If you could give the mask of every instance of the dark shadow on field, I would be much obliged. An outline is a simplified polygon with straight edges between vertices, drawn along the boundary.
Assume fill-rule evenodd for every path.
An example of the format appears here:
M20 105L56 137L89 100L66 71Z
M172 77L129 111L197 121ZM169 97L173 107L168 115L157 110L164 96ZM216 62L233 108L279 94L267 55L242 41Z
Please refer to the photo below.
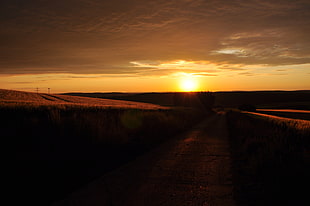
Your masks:
M7 167L9 174L8 178L10 182L11 192L16 198L11 200L12 204L23 202L23 204L40 205L46 205L63 198L71 192L107 172L112 170L144 153L172 136L189 128L201 120L206 113L200 110L188 109L154 110L120 109L106 109L93 107L71 106L39 106L19 107L1 107L0 125L2 142L5 142Z

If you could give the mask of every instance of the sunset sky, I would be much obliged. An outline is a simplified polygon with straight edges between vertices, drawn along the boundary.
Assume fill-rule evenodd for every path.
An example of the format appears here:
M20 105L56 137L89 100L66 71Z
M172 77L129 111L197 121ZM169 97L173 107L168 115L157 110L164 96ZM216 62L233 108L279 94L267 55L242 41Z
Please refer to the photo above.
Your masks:
M47 92L48 87L53 92L71 92L75 91L102 92L147 92L178 91L186 90L184 85L186 81L195 84L190 90L226 91L237 90L299 90L310 89L310 0L172 0L13 0L1 0L0 7L0 88L31 91L38 87L41 92Z

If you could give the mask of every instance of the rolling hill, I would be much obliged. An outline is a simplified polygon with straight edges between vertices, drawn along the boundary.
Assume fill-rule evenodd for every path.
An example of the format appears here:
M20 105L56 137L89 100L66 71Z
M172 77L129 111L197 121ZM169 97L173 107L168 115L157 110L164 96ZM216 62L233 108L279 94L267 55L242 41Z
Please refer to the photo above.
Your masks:
M67 104L71 105L94 106L106 107L121 108L126 108L149 109L161 109L166 108L158 105L147 103L135 102L131 101L117 100L98 98L73 96L57 94L37 93L19 91L11 90L0 89L0 105L55 105L60 104L58 105Z
M261 108L292 109L301 109L310 110L310 90L301 90L299 91L243 91L221 92L214 92L215 100L214 105L220 107L239 107L240 105L247 104L255 105L257 108ZM172 106L175 104L174 99L174 94L183 94L181 93L170 92L164 93L157 93L152 93L66 93L69 95L76 96L80 96L102 98L134 101L138 102L151 103L166 106Z

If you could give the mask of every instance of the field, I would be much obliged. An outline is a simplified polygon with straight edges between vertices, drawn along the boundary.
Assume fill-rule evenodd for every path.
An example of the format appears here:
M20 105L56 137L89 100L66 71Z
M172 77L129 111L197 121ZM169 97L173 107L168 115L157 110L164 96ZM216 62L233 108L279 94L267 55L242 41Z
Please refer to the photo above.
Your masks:
M90 107L89 106L95 107L116 108L126 108L147 109L165 109L165 107L160 106L152 104L135 102L129 101L123 101L107 99L93 98L64 95L55 94L39 93L23 92L19 91L9 90L0 89L0 104L7 106L25 106L30 105L30 106L53 105L61 105L70 106L74 105Z
M308 205L307 182L309 177L310 149L310 121L284 118L263 114L247 112L248 113L230 112L227 114L233 162L233 176L235 188L235 195L239 205Z
M14 193L33 205L45 205L61 198L92 180L113 169L133 159L165 141L168 138L189 128L203 118L203 112L192 109L173 109L156 105L124 101L96 99L61 95L54 95L18 92L1 91L0 114L0 123L1 137L5 144L7 160L10 160L8 167L12 169L10 175Z
M200 167L201 153L196 150L196 146L206 153L210 161L201 167L205 169L199 176L203 181L213 168L207 166L215 157L216 149L212 155L204 148L202 142L207 140L209 148L220 149L215 144L220 136L229 135L229 144L227 154L231 154L231 166L235 201L240 205L307 205L307 182L310 172L310 122L307 118L309 111L291 110L297 105L295 101L279 102L279 105L292 105L285 110L276 109L276 103L272 97L274 93L248 93L239 92L230 94L194 93L104 94L117 99L103 99L102 93L78 96L0 90L0 124L1 136L5 150L5 155L10 173L8 176L11 183L13 193L25 202L30 202L34 205L46 205L64 198L69 194L101 176L135 160L138 156L143 156L166 142L189 130L203 120L208 123L202 126L208 131L201 130L201 136L192 143L192 135L182 142L183 147L175 147L179 154L170 151L169 161L183 167L182 171L177 171L177 167L170 165L178 175L188 177L188 187L196 183L198 193L202 183L192 182L192 174L187 171L198 174L193 168L186 168L189 163L184 164L185 154ZM256 94L258 99L267 94L269 101L260 100L256 103L274 105L273 109L259 109L255 112L241 112L237 110L225 109L219 105L215 110L218 114L210 110L212 105L227 100L224 106L236 107L243 103L252 103L255 99L246 101L246 97L250 97ZM276 92L284 101L295 96L301 105L305 105L309 92L296 92L288 93ZM121 174L126 183L127 174ZM204 182L207 188L211 188L208 182ZM219 164L220 168L230 168ZM183 151L193 146L188 150L188 154ZM97 98L85 97L81 96L92 96ZM132 101L139 99L140 103ZM236 99L236 95L243 98ZM116 100L121 97L125 100ZM171 185L176 188L180 185ZM197 133L197 128L193 133Z
M257 108L278 109L299 109L310 110L310 90L305 90L303 91L259 91L245 92L241 91L227 92L212 92L215 98L214 105L215 107L230 108L236 108L244 104L248 104L256 106ZM139 102L153 103L158 105L171 106L175 105L175 101L174 96L177 94L182 94L181 92L177 93L171 92L166 93L69 93L70 95L79 96L102 98L122 100L129 100Z
M310 110L303 110L285 109L257 109L256 111L263 114L275 115L275 116L291 118L298 119L306 120L310 120Z

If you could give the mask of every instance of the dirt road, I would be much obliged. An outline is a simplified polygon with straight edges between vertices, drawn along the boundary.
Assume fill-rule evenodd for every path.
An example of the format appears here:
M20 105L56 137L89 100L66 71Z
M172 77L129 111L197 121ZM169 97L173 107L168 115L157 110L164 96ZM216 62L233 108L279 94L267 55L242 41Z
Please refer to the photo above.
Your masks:
M158 148L117 170L106 175L90 184L86 187L75 193L65 200L55 204L55 206L70 205L88 206L93 205L125 206L133 205L137 206L141 205L155 206L164 205L175 206L184 205L188 206L193 205L198 206L202 205L209 206L229 206L234 205L232 194L232 184L230 168L230 160L225 115L221 114L217 114L210 117L189 132L179 137L173 139Z

